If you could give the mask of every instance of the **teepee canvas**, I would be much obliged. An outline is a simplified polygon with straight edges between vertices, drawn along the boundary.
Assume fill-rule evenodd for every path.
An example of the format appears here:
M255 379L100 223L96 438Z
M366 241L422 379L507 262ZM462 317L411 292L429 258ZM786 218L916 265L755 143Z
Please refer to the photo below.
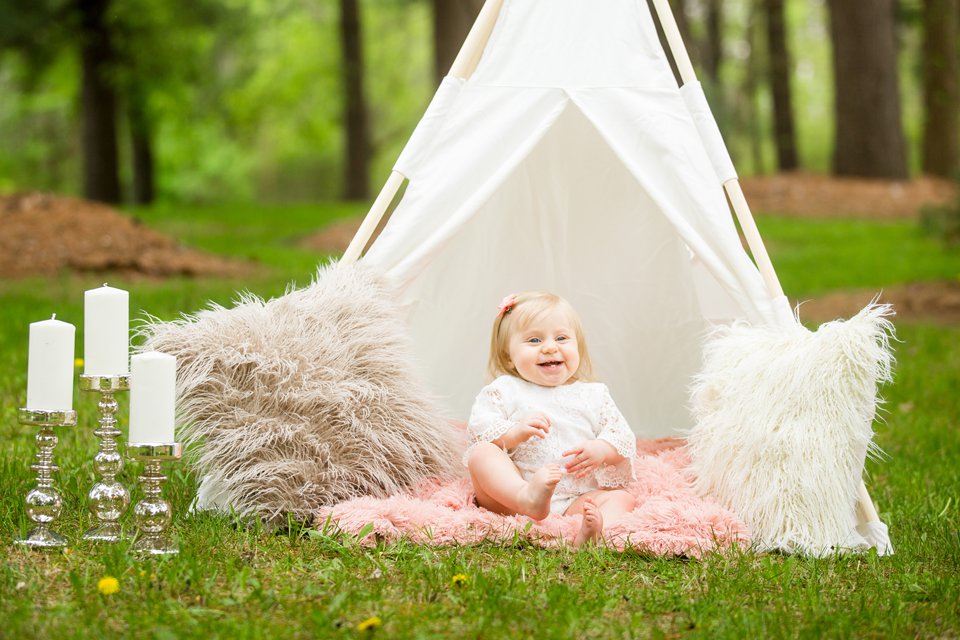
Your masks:
M723 164L714 162L692 109L677 86L645 0L505 0L474 71L467 79L448 75L395 167L395 175L409 181L399 204L363 260L389 274L402 292L423 374L453 416L464 417L483 380L488 347L486 340L499 301L507 292L531 289L555 291L570 300L582 315L594 363L639 436L668 436L690 427L686 388L700 364L700 338L708 324L743 319L755 324L794 322L778 290L773 296L743 249L724 195L723 180L736 177L723 148Z

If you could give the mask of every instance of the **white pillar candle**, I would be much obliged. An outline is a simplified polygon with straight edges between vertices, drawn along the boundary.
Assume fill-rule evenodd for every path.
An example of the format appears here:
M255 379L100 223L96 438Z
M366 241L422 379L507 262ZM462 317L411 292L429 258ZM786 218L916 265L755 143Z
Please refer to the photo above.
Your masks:
M30 324L29 337L27 387L27 402L25 408L33 410L67 411L72 409L73 389L75 326L71 324L56 320L54 315L52 319Z
M105 284L101 287L86 291L84 298L84 373L88 375L110 376L127 374L129 370L129 295L127 291L114 288Z
M130 425L128 442L132 444L166 444L175 442L174 430L175 408L176 357L155 351L132 356L131 362L130 387Z

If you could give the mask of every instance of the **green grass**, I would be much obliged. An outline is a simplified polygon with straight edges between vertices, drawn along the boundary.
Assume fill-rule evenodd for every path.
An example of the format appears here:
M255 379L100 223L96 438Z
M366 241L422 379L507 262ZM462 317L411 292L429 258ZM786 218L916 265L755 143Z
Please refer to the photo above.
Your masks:
M791 298L811 296L842 288L880 288L893 285L925 280L960 280L960 250L949 250L938 240L923 233L918 224L909 221L805 220L771 217L759 217L757 223L785 291Z
M298 241L333 220L360 215L367 210L363 203L330 203L323 205L222 205L199 207L168 205L138 209L134 213L139 219L190 246L226 256L254 261L271 267L274 274L288 278L303 278L304 274L310 274L317 261L316 253L296 247Z
M173 503L181 555L163 560L138 561L128 553L128 544L100 547L77 541L67 553L28 552L8 543L27 528L21 499L32 484L33 431L17 425L16 411L25 393L27 323L54 312L82 327L82 291L105 280L131 290L131 306L165 318L197 309L209 298L227 305L239 286L265 296L279 295L292 278L305 284L320 256L295 248L296 240L329 220L354 212L356 207L175 208L137 212L143 220L200 248L262 262L263 273L239 280L191 279L154 280L95 275L0 283L0 439L0 637L269 638L356 637L693 637L955 637L960 634L960 533L957 417L960 411L960 328L901 324L896 383L888 388L885 420L877 424L877 440L890 458L869 464L871 492L892 533L898 554L813 559L736 553L694 561L598 551L541 550L524 543L435 549L402 543L363 549L348 537L294 527L278 534L240 524L229 517L186 512L198 480L181 464L172 466L165 492ZM759 222L787 291L807 295L837 287L878 287L897 282L956 275L960 263L907 225L763 219ZM75 392L81 427L61 430L57 456L64 509L59 528L75 539L90 522L84 494L93 481L95 398ZM108 597L97 593L96 582L106 574L119 579L120 591ZM376 615L383 626L361 633L356 625ZM121 475L125 484L132 487L139 468L131 463ZM468 576L459 588L450 583L456 573ZM121 415L125 415L127 394L121 394Z

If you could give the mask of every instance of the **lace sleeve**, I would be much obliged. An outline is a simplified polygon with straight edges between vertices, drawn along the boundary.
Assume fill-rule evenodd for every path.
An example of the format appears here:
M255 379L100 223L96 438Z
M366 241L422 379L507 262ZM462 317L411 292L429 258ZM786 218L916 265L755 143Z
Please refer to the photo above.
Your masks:
M494 383L484 388L477 397L473 405L467 427L470 444L463 457L464 466L477 443L491 442L503 435L514 423L508 418L502 391Z
M603 386L602 398L598 421L596 427L596 437L611 444L624 459L619 463L602 467L596 474L597 480L601 487L610 487L623 486L635 479L634 461L636 454L636 438L623 416L615 404L607 388Z

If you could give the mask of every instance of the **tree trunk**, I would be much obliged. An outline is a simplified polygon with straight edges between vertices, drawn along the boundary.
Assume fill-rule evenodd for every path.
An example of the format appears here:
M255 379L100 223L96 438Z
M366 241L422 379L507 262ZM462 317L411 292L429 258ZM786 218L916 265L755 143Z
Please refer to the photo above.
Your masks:
M923 150L922 166L925 173L952 178L960 169L960 74L960 49L957 44L960 39L960 4L955 0L925 0L923 17L924 27L923 54L924 111Z
M154 161L151 129L149 116L142 93L134 89L134 94L129 97L128 111L131 137L131 142L133 177L133 203L138 204L151 204L155 198L154 173Z
M777 153L777 162L779 171L792 171L797 169L798 164L790 82L791 66L786 36L784 5L784 0L765 0L770 78L772 93L775 138Z
M835 175L898 179L905 179L907 175L906 149L901 116L901 108L897 69L897 53L895 37L895 0L828 0L833 51L836 122L835 126L834 171Z
M348 199L365 199L369 198L368 168L371 149L370 144L367 113L363 87L363 65L361 28L358 4L358 0L340 0L340 24L345 103L346 155L344 197Z
M87 198L112 203L120 202L117 142L116 115L116 96L107 76L114 57L109 30L104 19L110 0L78 0L81 23L82 105L82 129L84 194Z
M765 174L765 165L763 156L762 135L762 126L759 114L761 110L758 106L758 76L762 75L762 66L760 42L761 38L758 34L757 24L760 18L763 0L753 0L749 6L750 11L747 20L745 37L749 46L750 54L746 62L746 71L744 78L742 104L744 118L749 134L753 174Z
M721 63L723 55L723 46L722 27L723 21L722 0L706 0L707 5L706 26L706 36L702 51L704 70L705 76L714 84L718 83Z
M483 0L432 0L433 8L434 74L438 85L448 72L453 63L483 4Z

